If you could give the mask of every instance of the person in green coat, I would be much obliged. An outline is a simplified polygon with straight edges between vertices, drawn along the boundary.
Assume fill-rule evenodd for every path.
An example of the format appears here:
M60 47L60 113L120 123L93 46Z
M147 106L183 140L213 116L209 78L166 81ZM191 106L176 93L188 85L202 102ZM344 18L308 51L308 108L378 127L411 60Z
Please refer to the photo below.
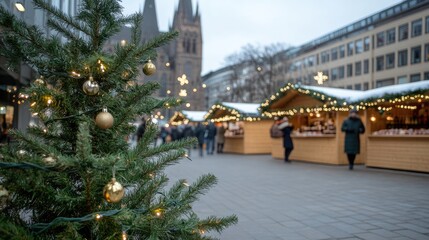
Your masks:
M342 132L345 132L345 139L344 150L347 155L349 163L349 169L353 171L354 162L356 155L360 153L360 144L359 135L365 133L365 128L361 120L358 115L358 110L352 109L349 114L348 118L344 120L341 129Z

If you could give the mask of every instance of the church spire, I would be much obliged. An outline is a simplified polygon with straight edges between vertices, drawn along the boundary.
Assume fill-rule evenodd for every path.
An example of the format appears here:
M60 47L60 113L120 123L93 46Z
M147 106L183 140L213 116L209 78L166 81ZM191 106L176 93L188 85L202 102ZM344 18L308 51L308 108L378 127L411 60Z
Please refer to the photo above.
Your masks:
M179 4L177 12L178 12L180 16L180 13L184 19L189 22L192 22L194 17L193 14L192 4L192 0L179 0Z
M142 30L143 38L146 40L150 39L159 34L159 30L158 26L156 10L155 1L153 0L146 0L144 6L143 13Z

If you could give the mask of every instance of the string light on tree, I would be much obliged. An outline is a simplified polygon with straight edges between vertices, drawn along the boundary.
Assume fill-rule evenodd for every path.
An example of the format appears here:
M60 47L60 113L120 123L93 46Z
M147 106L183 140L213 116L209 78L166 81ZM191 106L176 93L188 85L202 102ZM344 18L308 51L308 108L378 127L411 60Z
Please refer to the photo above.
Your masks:
M206 88L208 86L206 84L202 84L202 88Z
M186 107L188 108L192 105L190 103L186 103Z
M184 85L186 84L189 84L189 82L186 75L184 73L182 76L177 78L177 79L182 87Z
M320 86L321 85L322 85L324 81L328 80L328 76L324 75L323 72L318 72L316 76L314 76L314 78Z
M167 90L167 94L171 94L171 90Z
M194 87L193 92L197 92L197 89L195 88Z

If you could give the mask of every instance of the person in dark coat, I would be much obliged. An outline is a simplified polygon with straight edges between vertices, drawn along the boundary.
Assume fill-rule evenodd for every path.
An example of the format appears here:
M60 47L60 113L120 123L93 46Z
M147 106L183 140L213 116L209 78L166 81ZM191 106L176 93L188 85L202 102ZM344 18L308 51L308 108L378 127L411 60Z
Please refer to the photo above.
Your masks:
M207 151L207 155L212 155L214 151L214 147L215 139L217 133L217 129L215 125L211 122L207 127L207 147L206 145Z
M189 124L186 124L183 129L183 138L190 138L194 137L194 131L193 127ZM188 151L188 156L191 156L191 147L187 147Z
M203 157L203 147L205 138L205 134L206 130L204 126L200 123L199 122L195 130L195 136L198 140L198 145L199 153L200 157Z
M217 153L223 153L224 144L225 140L225 136L226 129L222 123L218 128L217 131Z
M176 126L172 126L170 136L171 134L171 141L174 141L179 140L179 136L180 134L178 128Z
M285 117L278 123L278 127L283 133L283 144L285 151L284 155L285 157L284 161L287 163L289 163L290 162L289 157L291 153L294 148L293 142L291 136L292 130L293 132L293 127L289 122L287 117Z
M160 132L160 136L162 140L162 144L165 144L166 143L166 139L168 135L169 134L167 129L165 128L167 127L162 126Z
M137 142L139 142L143 136L146 129L146 119L143 117L141 120L141 122L137 129L136 136L137 134Z
M342 125L341 132L345 132L345 136L344 151L347 155L350 170L353 170L354 162L356 155L360 153L360 142L359 135L365 133L365 128L361 120L358 115L358 110L351 110L347 119L345 119Z

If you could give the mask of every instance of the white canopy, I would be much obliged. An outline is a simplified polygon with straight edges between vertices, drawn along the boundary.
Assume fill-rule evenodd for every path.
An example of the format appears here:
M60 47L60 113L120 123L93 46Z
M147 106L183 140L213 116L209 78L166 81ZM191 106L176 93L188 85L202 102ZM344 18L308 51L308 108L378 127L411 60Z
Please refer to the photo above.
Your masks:
M252 103L236 103L226 102L222 102L222 106L223 105L227 107L232 108L242 113L247 114L255 115L259 115L259 113L258 109L260 106L260 104Z
M204 117L207 113L207 111L182 111L182 112L185 116L188 119L192 122L202 122L204 121Z

